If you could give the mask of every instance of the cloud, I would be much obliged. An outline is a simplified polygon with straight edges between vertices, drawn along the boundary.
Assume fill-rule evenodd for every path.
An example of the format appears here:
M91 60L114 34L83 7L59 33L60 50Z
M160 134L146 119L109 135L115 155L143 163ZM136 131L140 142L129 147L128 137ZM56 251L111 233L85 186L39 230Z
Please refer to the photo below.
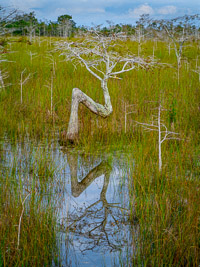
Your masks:
M151 16L161 17L160 16L164 17L176 14L177 12L178 14L178 9L176 6L172 5L168 5L161 7L152 7L146 3L145 3L133 9L129 9L128 13L128 17L131 18L135 19L139 18L142 14L148 14Z
M57 15L61 15L69 13L68 12L68 10L64 8L57 8L55 11L56 16Z
M85 13L85 14L88 13L86 14L91 13L97 13L97 14L101 13L105 13L105 9L101 8L97 8L99 7L95 8L95 7L93 8L81 7L83 8L79 7L75 7L73 8L69 8L68 11L69 13L69 11L74 14Z
M154 13L154 11L152 7L147 4L142 4L144 5L141 5L138 7L134 9L129 9L129 16L135 18L139 17L140 15L145 14L153 15Z
M164 7L157 9L157 12L162 15L166 15L175 14L177 12L177 8L174 6L164 6Z
M46 0L39 0L41 1L36 0L32 0L28 1L24 0L13 0L9 1L11 6L14 6L12 7L17 8L21 10L26 12L30 12L32 8L34 8L35 7L40 8L44 5L45 1Z
M56 21L58 16L65 14L68 14L72 16L74 21L79 25L85 24L86 25L91 25L91 22L98 24L104 23L108 19L116 23L128 23L132 24L143 14L148 14L152 17L160 19L163 18L169 18L186 14L192 14L199 13L200 7L200 0L190 0L192 1L184 0L152 0L147 3L148 0L98 0L55 0L0 0L2 6L13 6L24 12L30 12L35 11L36 15L38 19L44 19Z

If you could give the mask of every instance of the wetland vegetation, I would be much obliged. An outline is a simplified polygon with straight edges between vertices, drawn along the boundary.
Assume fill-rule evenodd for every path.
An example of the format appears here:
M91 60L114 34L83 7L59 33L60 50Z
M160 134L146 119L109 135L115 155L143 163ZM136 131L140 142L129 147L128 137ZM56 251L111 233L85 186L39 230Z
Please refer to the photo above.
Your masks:
M142 68L138 65L130 72L126 72L117 79L109 79L108 86L114 112L106 119L97 116L80 104L79 111L79 142L75 145L68 144L62 139L69 123L72 92L73 87L79 88L86 94L99 103L104 103L100 82L79 64L75 66L64 58L55 48L57 42L64 39L60 37L33 37L31 44L25 36L12 36L2 37L1 58L6 58L1 63L1 71L8 74L4 81L5 87L0 89L0 182L1 186L0 211L0 266L78 266L81 262L88 266L157 266L198 266L200 261L200 155L199 134L200 118L199 114L200 92L199 70L200 62L200 41L199 36L192 36L185 43L177 76L177 59L174 49L169 50L169 39L162 40L143 37L140 43L130 36L120 43L120 48L138 56L138 50L143 58L154 57L156 63L149 68ZM137 122L151 124L160 102L164 109L161 114L163 123L170 131L179 133L180 140L168 140L162 144L162 170L159 170L158 145L158 134L153 131L145 131ZM72 42L85 37L71 37Z

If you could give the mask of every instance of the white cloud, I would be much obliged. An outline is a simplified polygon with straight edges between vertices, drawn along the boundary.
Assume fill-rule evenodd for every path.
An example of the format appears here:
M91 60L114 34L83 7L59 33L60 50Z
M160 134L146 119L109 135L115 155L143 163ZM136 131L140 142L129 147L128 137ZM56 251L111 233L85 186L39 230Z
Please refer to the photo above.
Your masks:
M165 6L163 7L158 9L157 12L162 15L176 14L175 13L177 12L177 8L174 6Z
M58 8L54 11L56 15L61 15L69 13L68 12L68 10L64 8Z
M90 25L92 22L98 24L104 23L108 19L116 23L128 23L132 24L143 14L148 14L152 17L157 18L169 18L186 14L192 14L199 13L200 7L200 0L190 0L192 1L184 0L152 0L147 3L148 0L98 0L55 0L0 0L2 6L12 6L18 8L22 11L28 12L35 11L36 15L38 19L46 19L56 21L58 16L65 14L73 15L72 16L77 25Z
M144 4L140 6L132 10L133 9L129 9L129 16L134 17L132 18L136 18L143 14L147 14L152 15L154 14L154 11L152 7L147 4Z
M68 12L74 13L72 14L87 13L97 13L97 14L101 13L105 13L105 10L102 8L97 8L93 7L95 8L81 7L83 8L79 7L73 7L75 8L70 8L69 7Z
M12 7L17 8L21 10L26 12L30 12L32 8L37 7L37 8L42 7L42 6L45 2L45 0L39 0L41 1L35 0L28 0L30 1L24 0L11 0L10 2L11 6L14 6Z

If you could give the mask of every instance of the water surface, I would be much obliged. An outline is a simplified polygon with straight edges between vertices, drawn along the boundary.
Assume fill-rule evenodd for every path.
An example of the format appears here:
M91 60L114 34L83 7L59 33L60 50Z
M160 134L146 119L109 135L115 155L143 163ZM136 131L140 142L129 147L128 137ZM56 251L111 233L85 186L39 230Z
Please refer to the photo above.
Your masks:
M129 156L121 151L114 151L111 153L87 153L70 148L63 147L55 140L39 142L35 142L28 140L12 144L6 137L1 143L1 172L16 171L16 177L22 185L22 189L23 193L29 192L34 183L36 190L36 196L44 205L52 205L55 210L57 218L57 241L59 249L59 261L62 266L130 266L133 249L132 241L133 231L137 234L137 230L130 225L129 196L129 185L128 180L130 164L132 164ZM36 181L35 177L35 173L38 178ZM53 261L52 265L57 265Z

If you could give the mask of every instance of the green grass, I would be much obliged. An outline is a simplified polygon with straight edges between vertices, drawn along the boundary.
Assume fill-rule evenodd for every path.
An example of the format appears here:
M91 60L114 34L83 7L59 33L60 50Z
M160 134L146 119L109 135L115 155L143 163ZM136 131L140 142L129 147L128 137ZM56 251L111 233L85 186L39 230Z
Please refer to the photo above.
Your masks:
M199 219L200 212L199 208L200 202L199 183L199 157L193 152L188 152L187 148L184 148L184 144L178 146L174 143L168 144L164 151L164 167L161 174L158 170L157 156L151 147L148 149L145 141L142 141L137 147L137 151L135 160L136 164L130 179L130 193L133 199L132 210L132 220L137 217L137 222L140 234L134 237L135 246L137 246L133 260L134 265L157 266L198 266L200 249L199 238Z
M122 80L109 80L109 87L113 109L113 113L107 120L90 113L85 107L80 106L79 119L80 133L77 148L85 152L98 151L126 150L132 153L135 163L130 175L130 189L132 222L139 225L140 232L139 237L134 237L135 244L133 264L140 266L198 266L200 259L200 210L199 177L200 157L199 132L200 118L199 114L200 86L197 74L192 71L195 67L197 56L199 52L199 43L192 42L184 49L183 58L187 58L189 64L187 69L183 61L180 71L180 81L179 86L177 81L176 58L173 50L168 54L167 43L159 42L154 49L156 58L162 63L167 63L171 65L160 65L150 70L135 69L131 72L123 74ZM12 83L5 91L0 93L0 137L7 135L13 142L27 138L37 140L56 138L58 132L60 136L62 131L67 129L70 112L72 88L78 87L99 103L103 103L103 96L100 84L88 71L79 65L75 70L71 63L66 61L55 52L51 52L54 48L53 44L57 39L52 38L51 47L47 38L41 38L43 43L33 42L32 46L24 42L16 42L19 38L12 38L12 53L5 54L10 62L2 64L9 74L9 78L5 82ZM0 232L2 249L0 258L6 266L48 265L52 261L55 241L55 231L50 226L56 222L51 207L47 209L36 209L37 201L32 191L23 216L20 249L16 249L17 235L17 227L22 206L20 200L20 185L16 181L16 170L14 167L12 173L2 173L1 221ZM181 141L168 141L163 143L162 148L163 168L160 174L158 170L158 151L157 136L155 132L146 133L139 127L135 125L135 120L141 122L150 122L151 118L155 113L156 104L150 101L158 101L162 94L162 104L166 109L162 114L163 121L169 129L173 128L181 137ZM46 168L48 161L44 158L40 161L41 154L33 165L39 181L45 176L47 180L43 181L43 190L48 187L48 180L53 179L54 171L53 165ZM53 98L54 111L52 116L50 112L50 91L46 86L50 82L52 65L47 56L50 51L56 62L56 74L54 79ZM20 103L20 73L26 68L25 76L32 72L30 80L23 86L23 104ZM154 42L150 40L142 44L142 54L146 56L152 55ZM124 104L128 105L137 104L129 110L135 112L127 116L127 133L124 132L125 115L124 110ZM127 40L124 44L128 49L137 54L137 44ZM37 54L31 61L29 51ZM41 239L38 246L35 245L38 235ZM42 238L49 235L49 240Z
M1 148L1 168L0 177L1 187L0 210L0 243L1 249L0 262L0 266L50 266L53 261L57 262L59 251L56 236L56 212L55 199L52 199L54 178L56 174L56 169L50 158L45 156L46 149L39 146L37 152L34 147L29 145L29 152L23 145L19 148L9 152L9 158L6 157L6 149Z

